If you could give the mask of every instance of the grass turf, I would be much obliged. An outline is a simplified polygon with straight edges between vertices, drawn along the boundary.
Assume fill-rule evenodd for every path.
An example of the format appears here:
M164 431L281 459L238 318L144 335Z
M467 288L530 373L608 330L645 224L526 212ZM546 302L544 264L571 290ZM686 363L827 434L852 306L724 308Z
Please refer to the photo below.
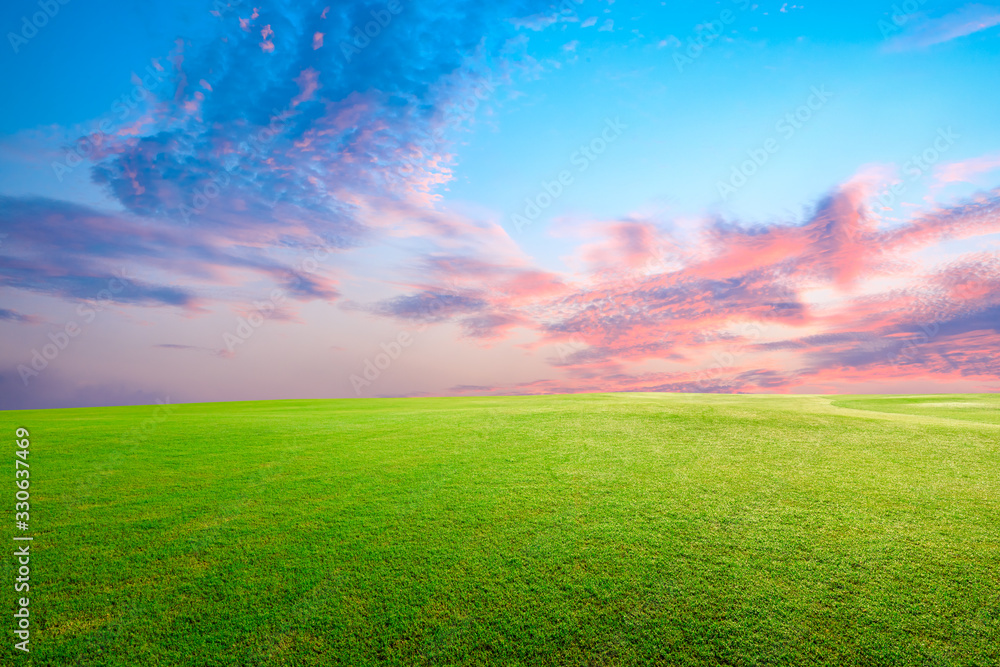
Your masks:
M995 665L1000 664L1000 425L1000 396L834 397L602 394L534 397L295 401L183 405L158 422L151 407L1 412L4 429L29 428L33 531L31 656L15 655L8 613L4 665L249 665L489 664L504 665ZM7 555L1 567L8 609L13 609L14 558Z

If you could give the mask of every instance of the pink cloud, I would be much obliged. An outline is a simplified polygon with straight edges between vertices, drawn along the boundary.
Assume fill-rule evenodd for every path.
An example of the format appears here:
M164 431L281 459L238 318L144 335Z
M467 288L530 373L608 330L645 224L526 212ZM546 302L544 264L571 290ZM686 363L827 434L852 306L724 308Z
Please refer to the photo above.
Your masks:
M866 207L874 180L866 171L831 193L802 224L762 226L754 229L719 224L705 228L697 248L672 253L668 262L649 261L664 249L680 247L652 223L632 220L590 225L604 239L582 243L578 253L590 271L574 283L557 275L536 276L526 269L502 280L506 269L494 263L455 257L437 265L436 276L452 276L451 292L480 299L474 309L535 332L538 339L521 347L547 355L551 365L563 378L490 388L495 393L608 390L703 391L788 391L828 384L838 377L842 388L852 381L888 382L899 379L965 381L953 367L978 363L977 381L1000 369L987 351L1000 319L1000 259L990 254L971 255L928 275L911 274L907 289L871 292L870 281L895 275L905 254L957 236L972 236L1000 229L996 208L1000 192L988 193L952 208L933 210L894 230L878 231ZM834 303L809 303L802 294L815 286L842 296ZM643 367L654 361L678 367L676 371L651 373ZM512 328L499 326L489 329L492 339L503 338ZM659 267L655 273L635 273L634 267ZM424 292L433 292L435 284L423 284Z
M295 80L300 89L300 93L292 99L290 106L294 108L303 102L312 100L320 86L318 80L319 72L311 67L303 70Z
M262 41L260 45L263 52L268 53L275 51L273 42L270 38L275 34L268 23L261 31Z
M960 182L966 182L975 183L978 176L1000 169L1000 153L935 166L934 174L936 180L943 183Z
M898 51L925 48L946 42L984 30L1000 24L1000 10L994 7L978 4L970 4L942 17L923 20L912 27L904 26L904 33L890 40L887 46L889 51Z

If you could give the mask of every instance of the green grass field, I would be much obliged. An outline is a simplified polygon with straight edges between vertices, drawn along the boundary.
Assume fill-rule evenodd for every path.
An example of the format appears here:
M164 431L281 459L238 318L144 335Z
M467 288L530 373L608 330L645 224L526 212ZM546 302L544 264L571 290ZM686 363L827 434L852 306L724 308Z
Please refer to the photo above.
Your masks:
M8 547L0 571L6 592L3 665L806 665L999 665L1000 652L1000 396L838 397L601 394L571 396L256 402L175 406L169 416L150 407L2 412L0 420L10 437L6 509L13 542L15 426L30 430L32 557L30 658L12 650L15 562Z

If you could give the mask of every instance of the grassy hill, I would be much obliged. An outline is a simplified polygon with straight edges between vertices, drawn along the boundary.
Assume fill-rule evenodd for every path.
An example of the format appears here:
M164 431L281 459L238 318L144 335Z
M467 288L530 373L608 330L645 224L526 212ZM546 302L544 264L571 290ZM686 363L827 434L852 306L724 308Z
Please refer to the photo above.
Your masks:
M32 529L32 656L14 655L9 613L2 664L67 665L517 665L998 665L1000 654L1000 397L993 395L917 397L829 397L602 394L534 397L292 401L39 411L0 412L3 429L31 431ZM14 607L15 561L8 553L0 565L7 609ZM13 462L4 505L13 526Z

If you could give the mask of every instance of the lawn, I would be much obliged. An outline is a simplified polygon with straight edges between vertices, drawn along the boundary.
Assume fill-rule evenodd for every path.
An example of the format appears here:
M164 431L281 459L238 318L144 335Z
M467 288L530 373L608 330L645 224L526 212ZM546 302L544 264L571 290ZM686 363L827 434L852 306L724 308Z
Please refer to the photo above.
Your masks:
M0 412L0 422L10 435L7 545L13 533L14 428L30 430L32 551L30 658L12 650L15 562L9 551L0 564L7 608L3 665L695 665L999 665L1000 650L1000 397L993 395L914 397L733 396L658 394L595 394L570 396L249 402L147 407Z

